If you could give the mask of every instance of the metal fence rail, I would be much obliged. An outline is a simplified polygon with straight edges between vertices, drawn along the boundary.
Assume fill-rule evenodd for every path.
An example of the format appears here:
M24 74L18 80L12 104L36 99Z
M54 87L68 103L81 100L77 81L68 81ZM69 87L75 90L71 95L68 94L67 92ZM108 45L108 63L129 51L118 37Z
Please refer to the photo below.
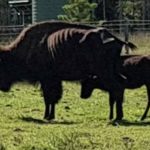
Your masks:
M10 39L8 38L13 38L17 36L22 30L24 27L23 25L16 25L18 26L14 25L16 26L0 26L0 41L3 40L7 40L7 38Z
M101 21L87 22L83 23L85 24L89 24L95 26L101 26L106 27L110 30L115 31L120 31L121 28L122 30L127 27L129 28L129 32L131 28L132 31L150 31L150 20L114 20L112 21ZM3 33L18 32L23 29L24 26L22 25L17 25L13 26L0 26L0 34Z
M128 42L130 38L131 34L133 37L133 35L137 36L143 34L144 34L144 37L149 36L150 36L150 20L115 20L111 21L105 21L87 22L82 24L84 24L93 25L91 26L100 27L105 27L113 33L115 34L124 40ZM22 30L25 26L21 25L17 25L13 26L0 26L0 42L9 42L17 36ZM126 49L126 53L129 53L129 51L130 50Z
M111 32L119 34L124 37L127 41L130 35L130 34L134 34L139 32L144 34L146 33L150 34L150 20L115 20L111 21L101 21L87 22L83 24L89 24L98 27L102 26L108 28ZM19 34L24 27L23 25L17 25L13 26L0 26L0 40L2 39L6 39L12 37L14 37Z
M137 32L150 32L150 20L118 20L116 21L111 21L103 22L102 25L103 26L108 28L114 31L114 30L117 31L121 32L122 30L122 32L127 31L132 33Z

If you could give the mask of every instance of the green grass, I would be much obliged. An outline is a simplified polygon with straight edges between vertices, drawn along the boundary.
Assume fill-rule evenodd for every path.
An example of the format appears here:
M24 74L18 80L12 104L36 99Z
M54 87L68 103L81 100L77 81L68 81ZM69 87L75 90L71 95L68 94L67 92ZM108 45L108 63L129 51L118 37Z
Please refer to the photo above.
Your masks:
M150 148L150 120L149 116L144 122L139 121L139 117L140 118L146 106L147 98L145 86L137 90L127 90L125 98L124 109L125 117L126 121L118 125L113 126L113 125L109 123L108 118L109 109L108 108L108 94L99 90L95 90L91 98L86 100L80 99L80 88L79 84L73 83L64 83L64 94L62 99L57 106L56 117L56 121L52 123L43 120L44 105L42 96L40 92L39 87L33 87L29 85L25 84L19 84L15 85L9 93L0 93L0 115L0 150L114 150L118 149L123 150L128 150L132 149L137 150L142 150L140 149L149 150Z

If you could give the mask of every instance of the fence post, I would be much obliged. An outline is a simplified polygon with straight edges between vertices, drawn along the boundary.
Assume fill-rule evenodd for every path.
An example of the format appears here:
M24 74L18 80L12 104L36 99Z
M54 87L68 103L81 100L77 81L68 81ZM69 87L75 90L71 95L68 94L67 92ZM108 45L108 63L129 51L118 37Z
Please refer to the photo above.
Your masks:
M127 19L125 19L125 23L124 32L125 42L128 42L129 40L129 20ZM129 54L129 50L128 46L125 46L125 48L126 52L124 53Z

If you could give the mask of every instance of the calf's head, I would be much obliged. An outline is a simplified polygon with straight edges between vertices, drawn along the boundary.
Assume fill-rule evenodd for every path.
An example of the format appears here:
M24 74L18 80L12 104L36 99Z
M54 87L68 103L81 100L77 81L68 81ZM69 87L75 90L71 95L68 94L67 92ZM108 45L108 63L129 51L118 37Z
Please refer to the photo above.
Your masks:
M81 92L80 97L86 99L90 97L94 89L105 89L105 87L103 86L101 81L100 78L99 78L96 76L89 76L89 77L81 81Z

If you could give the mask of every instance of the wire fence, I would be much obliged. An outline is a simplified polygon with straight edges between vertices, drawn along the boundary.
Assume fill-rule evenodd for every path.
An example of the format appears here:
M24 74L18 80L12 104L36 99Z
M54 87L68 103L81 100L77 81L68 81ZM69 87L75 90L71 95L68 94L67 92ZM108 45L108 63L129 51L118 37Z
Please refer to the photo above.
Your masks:
M102 26L108 28L110 31L115 32L121 34L131 34L140 33L138 32L143 33L147 33L149 32L150 34L150 20L129 20L125 19L127 20L119 20L107 21L91 22L89 24L97 26L97 27Z
M115 20L111 21L104 21L88 22L83 24L85 24L94 25L92 26L101 27L105 27L113 33L114 33L125 39L127 42L130 37L130 35L135 35L140 33L141 34L145 34L146 36L150 36L150 20ZM3 40L5 40L16 37L21 31L25 26L21 25L14 25L12 26L0 26L0 41Z
M25 26L21 25L15 25L11 26L0 26L0 41L9 41L9 39L13 39L14 38L22 31Z

